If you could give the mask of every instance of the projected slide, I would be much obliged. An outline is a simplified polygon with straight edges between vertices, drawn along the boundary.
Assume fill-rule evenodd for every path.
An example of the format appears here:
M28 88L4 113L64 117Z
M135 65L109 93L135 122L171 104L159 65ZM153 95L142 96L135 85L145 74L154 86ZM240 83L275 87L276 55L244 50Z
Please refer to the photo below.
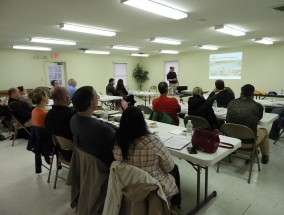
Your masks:
M241 79L242 63L242 52L238 52L234 53L213 54L210 55L209 66L209 79Z

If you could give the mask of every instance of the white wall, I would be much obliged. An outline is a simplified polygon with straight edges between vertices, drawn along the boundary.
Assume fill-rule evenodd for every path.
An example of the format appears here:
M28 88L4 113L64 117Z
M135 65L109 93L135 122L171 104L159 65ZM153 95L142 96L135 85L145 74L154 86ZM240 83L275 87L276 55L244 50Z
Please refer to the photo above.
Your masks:
M56 61L66 62L66 66L67 78L75 78L78 83L78 87L85 85L92 85L99 91L105 94L105 87L110 77L113 77L113 62L123 62L128 63L128 84L130 89L137 89L136 84L132 77L132 71L138 62L142 65L144 69L149 71L150 80L144 84L144 89L149 89L149 85L155 85L164 80L164 65L165 61L179 61L179 79L180 85L187 85L191 88L198 86L210 91L214 88L214 80L208 80L209 55L212 53L235 52L243 51L242 80L226 80L225 84L233 89L238 96L241 86L245 84L250 83L254 85L256 89L266 91L274 90L278 91L284 87L283 79L284 65L284 45L276 45L271 46L259 45L230 49L225 49L217 51L200 51L191 53L176 55L162 55L152 56L148 58L139 58L124 56L108 56L90 55L78 53L59 53L60 58ZM50 54L42 53L19 51L0 51L0 90L4 90L14 86L23 85L27 88L33 88L44 84L44 62L47 60L35 60L32 56L39 55L46 55L50 56Z

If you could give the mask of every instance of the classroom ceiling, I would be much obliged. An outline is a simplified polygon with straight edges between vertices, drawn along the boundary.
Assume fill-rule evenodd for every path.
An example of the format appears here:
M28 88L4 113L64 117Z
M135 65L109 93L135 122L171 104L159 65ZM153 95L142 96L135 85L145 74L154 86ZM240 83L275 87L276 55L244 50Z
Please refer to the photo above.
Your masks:
M127 55L136 51L112 50L109 45L123 45L139 47L139 52L157 56L159 50L166 49L177 50L181 53L198 51L197 45L217 45L220 49L247 46L265 46L251 41L255 38L265 37L274 41L276 45L284 42L284 13L273 9L275 7L284 5L284 0L154 0L179 9L188 13L188 17L180 20L175 20L157 15L122 4L120 0L52 0L48 1L36 0L0 0L0 50L12 50L11 45L24 45L43 46L52 48L52 53L80 53L81 48L93 50L109 51L114 55ZM61 30L58 25L62 23L71 23L107 29L117 32L115 37L107 37ZM73 40L78 43L74 46L69 46L33 43L28 40L32 37L42 37L60 39ZM245 36L237 37L224 34L213 30L215 25L227 24L245 31ZM149 42L149 38L160 37L179 40L183 43L177 46Z

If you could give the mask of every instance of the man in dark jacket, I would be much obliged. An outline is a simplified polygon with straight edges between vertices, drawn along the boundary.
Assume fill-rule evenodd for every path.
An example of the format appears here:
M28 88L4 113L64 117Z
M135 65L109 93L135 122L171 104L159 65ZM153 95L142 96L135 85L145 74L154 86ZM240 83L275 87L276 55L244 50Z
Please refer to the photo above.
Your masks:
M234 100L235 98L234 92L233 92L231 88L227 87L226 88L223 80L216 80L215 83L215 88L209 95L207 99L210 102L211 106L216 99L218 107L227 107L230 101Z
M10 88L8 91L9 100L8 103L8 109L9 111L18 121L26 126L30 126L32 125L31 120L31 113L32 109L25 103L20 101L20 98L21 94L18 88Z
M257 128L258 123L262 119L263 115L263 106L253 100L254 92L254 86L249 84L245 84L241 89L241 97L230 102L228 106L227 111L226 122L231 123L240 124L248 127L255 133L256 137L256 144L260 146L260 148L262 155L262 163L267 164L269 160L269 144L268 133L265 128Z
M110 78L109 81L108 85L106 87L106 93L107 95L111 95L116 96L117 95L116 91L114 87L114 81L116 81L112 78Z

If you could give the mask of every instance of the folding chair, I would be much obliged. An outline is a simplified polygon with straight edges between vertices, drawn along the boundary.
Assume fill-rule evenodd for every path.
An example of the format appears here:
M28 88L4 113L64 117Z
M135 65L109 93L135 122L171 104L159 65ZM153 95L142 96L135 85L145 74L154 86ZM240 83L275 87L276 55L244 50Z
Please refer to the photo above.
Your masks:
M222 127L222 133L227 136L237 138L242 140L242 144L241 147L228 156L231 163L230 157L235 157L243 159L249 162L250 166L249 170L249 174L248 183L250 183L251 176L253 164L255 163L255 158L258 165L258 171L260 171L260 167L258 155L258 145L256 145L256 140L255 133L248 127L243 125L230 123L224 123ZM218 163L217 171L219 174L219 170L221 162Z
M202 128L210 130L211 127L208 121L205 119L201 117L188 115L184 119L184 125L186 126L188 121L191 120L193 127L194 128Z
M31 134L31 128L30 126L26 126L21 123L12 115L12 121L11 126L13 125L15 130L14 136L13 137L12 146L14 146L14 143L17 138L18 130L20 129L24 129L30 136ZM11 129L13 128L9 128Z
M71 155L73 151L74 147L74 145L72 141L66 138L59 136L57 136L53 135L52 138L56 146L58 146L58 155L56 165L56 172L54 185L54 189L56 189L57 179L57 178L61 178L61 179L66 181L66 178L63 177L58 175L58 171L63 167L67 169L69 169L70 164L71 160ZM52 156L51 162L52 164L53 160L56 151L55 150ZM50 177L50 172L49 174L49 179ZM51 167L50 170L52 167L51 165Z

